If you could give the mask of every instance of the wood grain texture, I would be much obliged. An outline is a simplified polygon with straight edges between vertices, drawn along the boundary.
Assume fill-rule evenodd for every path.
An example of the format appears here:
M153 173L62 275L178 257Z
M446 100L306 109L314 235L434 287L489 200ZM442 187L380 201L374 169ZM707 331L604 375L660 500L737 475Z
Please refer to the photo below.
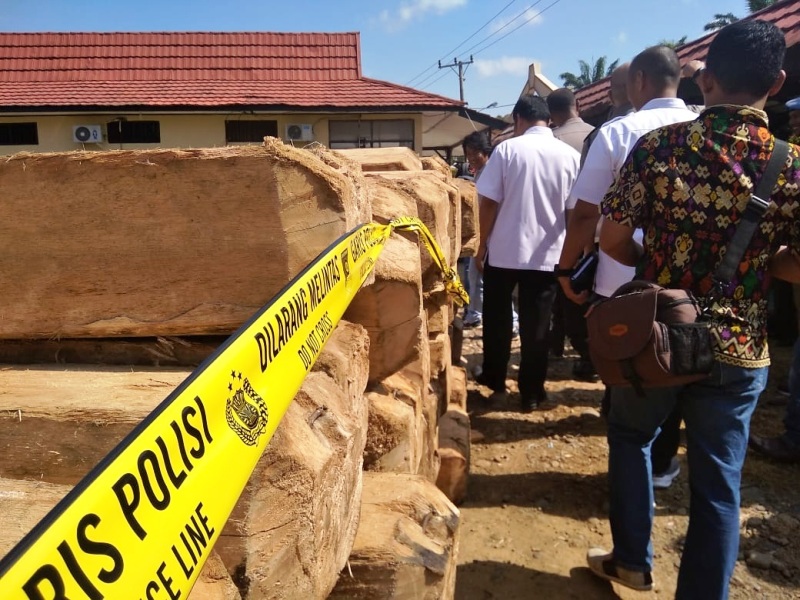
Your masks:
M272 140L264 147L236 147L213 149L17 154L0 163L0 251L4 266L0 273L1 339L228 334L237 328L336 238L370 217L371 211L357 172L319 156Z

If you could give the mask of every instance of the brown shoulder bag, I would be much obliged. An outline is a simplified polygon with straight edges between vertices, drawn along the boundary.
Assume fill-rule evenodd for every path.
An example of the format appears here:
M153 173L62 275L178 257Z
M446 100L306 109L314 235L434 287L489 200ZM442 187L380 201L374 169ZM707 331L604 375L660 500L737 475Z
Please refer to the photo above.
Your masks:
M640 396L644 396L644 388L684 385L708 377L714 362L714 352L707 317L690 291L679 289L667 289L650 282L635 280L620 287L610 298L602 300L593 306L587 317L590 354L594 366L604 383L615 386L633 386ZM769 206L769 197L788 156L789 146L776 138L772 155L760 181L713 276L712 298L718 296L731 280L760 221Z

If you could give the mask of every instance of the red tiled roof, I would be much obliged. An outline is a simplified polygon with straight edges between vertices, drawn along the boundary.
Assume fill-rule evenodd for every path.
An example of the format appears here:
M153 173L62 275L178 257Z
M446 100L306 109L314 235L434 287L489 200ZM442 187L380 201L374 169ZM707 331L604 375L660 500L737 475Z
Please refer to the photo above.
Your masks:
M784 0L751 15L742 20L756 19L772 22L783 30L788 48L800 42L800 0ZM582 113L591 113L602 105L609 105L608 94L610 87L610 78L604 78L577 91L576 96ZM715 31L677 48L677 53L682 65L694 60L705 60L708 48L716 35Z
M458 101L373 79L360 78L335 81L228 81L210 80L188 81L87 81L77 85L73 82L13 82L0 85L0 107L208 107L231 107L254 106L262 107L331 108L381 107L392 108L414 107L423 108L450 108L462 106Z
M167 106L198 107L231 106L340 107L459 107L463 104L456 100L361 76L359 33L202 33L164 32L160 33L0 33L0 108L39 107Z

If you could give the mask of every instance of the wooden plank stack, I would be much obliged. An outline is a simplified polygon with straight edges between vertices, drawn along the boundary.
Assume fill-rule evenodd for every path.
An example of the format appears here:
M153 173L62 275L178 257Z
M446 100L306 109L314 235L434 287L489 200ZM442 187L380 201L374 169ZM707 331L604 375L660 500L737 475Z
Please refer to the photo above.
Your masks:
M333 153L318 147L302 151L269 139L263 147L16 155L0 165L0 209L4 319L0 327L0 361L12 364L0 369L0 453L0 555L6 551L106 454L222 341L335 239L365 220L387 222L397 216L419 216L433 232L451 266L475 234L474 190L453 181L443 160L421 159L404 148ZM426 597L452 598L458 540L458 511L434 482L456 502L463 500L469 459L465 376L450 364L449 328L455 311L435 267L414 233L391 237L367 285L362 288L315 365L258 464L192 594L192 598L400 598L417 589Z

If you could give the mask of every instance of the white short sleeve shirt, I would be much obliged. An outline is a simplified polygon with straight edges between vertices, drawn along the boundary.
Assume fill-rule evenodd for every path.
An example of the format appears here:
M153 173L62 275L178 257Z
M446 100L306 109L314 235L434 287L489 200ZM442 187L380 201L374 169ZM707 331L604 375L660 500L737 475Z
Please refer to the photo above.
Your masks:
M494 267L513 269L551 271L559 258L565 234L565 214L567 198L578 174L580 154L568 145L556 139L549 128L536 126L527 130L523 135L504 141L495 148L477 183L477 190L480 195L499 204L497 217L487 244L487 262Z
M646 133L663 126L696 119L698 114L688 109L682 100L675 98L660 98L649 101L637 112L614 119L601 127L587 154L584 164L568 198L567 207L573 209L579 199L598 206L618 175L621 167L636 142ZM635 275L635 268L620 264L600 250L595 283L595 293L604 296L610 296L622 285L632 280ZM643 234L641 230L637 230L633 238L641 244Z

